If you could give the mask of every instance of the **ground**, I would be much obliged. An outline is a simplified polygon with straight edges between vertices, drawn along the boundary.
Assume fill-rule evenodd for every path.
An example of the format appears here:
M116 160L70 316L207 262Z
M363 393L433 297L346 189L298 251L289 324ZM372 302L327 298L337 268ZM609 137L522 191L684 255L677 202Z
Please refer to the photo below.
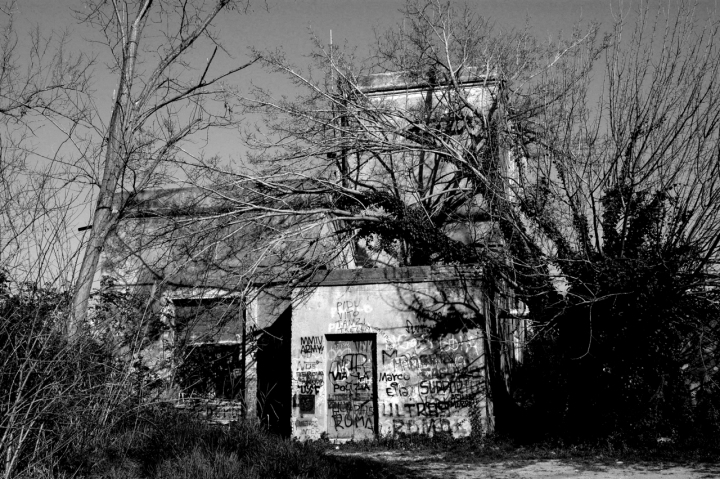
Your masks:
M492 460L474 457L474 453L467 453L465 457L447 453L423 453L397 450L383 451L350 451L337 449L328 453L341 458L371 460L387 466L388 477L411 479L439 478L446 479L543 479L547 478L616 479L693 479L720 478L720 464L694 463L683 464L654 461L634 461L630 462L604 458L560 459L502 459Z

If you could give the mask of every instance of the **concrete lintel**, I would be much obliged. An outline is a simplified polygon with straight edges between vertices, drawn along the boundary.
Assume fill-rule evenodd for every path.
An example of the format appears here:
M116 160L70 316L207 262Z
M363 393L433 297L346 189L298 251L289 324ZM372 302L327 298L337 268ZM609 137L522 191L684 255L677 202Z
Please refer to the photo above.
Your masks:
M374 284L415 283L464 280L469 279L477 280L482 278L483 272L482 267L478 265L465 265L461 266L424 266L404 267L319 270L304 282L300 283L297 287L318 286L335 286Z
M422 81L411 78L409 72L405 71L390 72L371 74L358 78L358 86L359 90L367 94L384 92L414 90L427 90L431 85L426 81ZM479 73L476 68L471 68L467 71L462 73L457 79L460 84L463 88L496 85L499 81L493 76ZM449 86L450 82L446 79L440 79L438 86L440 88Z

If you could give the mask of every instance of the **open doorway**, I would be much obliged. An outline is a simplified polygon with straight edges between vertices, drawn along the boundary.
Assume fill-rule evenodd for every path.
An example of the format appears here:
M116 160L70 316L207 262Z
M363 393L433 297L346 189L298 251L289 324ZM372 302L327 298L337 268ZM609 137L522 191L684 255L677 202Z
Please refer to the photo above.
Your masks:
M291 309L289 306L271 326L258 331L256 359L257 363L257 408L259 419L267 426L270 431L285 437L289 437L291 433L292 380L291 371Z

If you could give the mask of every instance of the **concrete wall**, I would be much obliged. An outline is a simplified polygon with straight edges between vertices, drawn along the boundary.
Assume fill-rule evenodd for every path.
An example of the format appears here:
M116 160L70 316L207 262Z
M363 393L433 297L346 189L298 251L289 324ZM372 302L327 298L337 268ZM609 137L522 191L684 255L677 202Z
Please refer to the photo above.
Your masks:
M444 430L456 437L468 436L474 428L486 429L487 425L486 383L481 331L472 328L463 330L462 323L483 308L480 288L467 282L435 281L344 285L323 283L307 288L297 288L294 300L291 332L292 380L292 435L300 439L314 439L326 432L331 439L359 439L399 433L418 433L431 435ZM453 332L441 334L445 318L452 316L454 323Z

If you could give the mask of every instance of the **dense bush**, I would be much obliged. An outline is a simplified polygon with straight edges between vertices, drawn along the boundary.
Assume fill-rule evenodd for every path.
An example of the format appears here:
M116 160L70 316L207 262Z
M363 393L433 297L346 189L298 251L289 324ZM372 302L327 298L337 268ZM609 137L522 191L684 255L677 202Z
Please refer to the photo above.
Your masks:
M618 189L606 193L603 225L606 239L602 250L590 257L576 257L563 263L568 285L563 307L548 312L529 348L525 364L514 379L517 400L522 407L531 430L537 435L548 434L574 441L614 440L632 444L648 444L659 439L677 441L718 441L718 376L717 319L719 315L717 292L709 288L696 251L691 246L673 247L663 233L667 198L664 193L626 195ZM622 233L616 231L621 203L631 205L632 216Z
M66 292L38 287L32 284L13 284L6 274L0 277L0 412L0 449L3 453L3 476L9 478L20 471L36 468L50 471L65 468L72 468L76 460L105 439L107 427L133 405L126 386L129 380L126 370L113 357L107 348L93 340L89 335L81 335L70 340L65 336L63 327L69 310L70 296Z
M325 454L329 443L320 441L302 443L270 434L256 420L227 425L213 424L166 404L160 404L146 407L114 426L105 447L96 449L77 470L82 475L109 478L127 478L142 477L162 479L191 478L293 478L297 477L328 478L344 477L350 478L395 477L387 472L387 466L365 459L337 458Z
M364 460L343 460L326 456L327 442L301 443L284 439L269 433L254 421L226 426L213 424L174 408L172 404L156 402L148 391L155 386L150 382L138 380L144 373L134 359L147 341L130 342L131 334L123 334L146 323L136 302L122 294L104 294L96 304L95 325L69 341L63 329L70 302L69 294L28 284L16 285L3 275L0 280L0 446L3 456L2 477L152 477L156 478L239 477L275 478L298 477L387 477L380 466ZM115 324L111 329L98 329L99 322Z

